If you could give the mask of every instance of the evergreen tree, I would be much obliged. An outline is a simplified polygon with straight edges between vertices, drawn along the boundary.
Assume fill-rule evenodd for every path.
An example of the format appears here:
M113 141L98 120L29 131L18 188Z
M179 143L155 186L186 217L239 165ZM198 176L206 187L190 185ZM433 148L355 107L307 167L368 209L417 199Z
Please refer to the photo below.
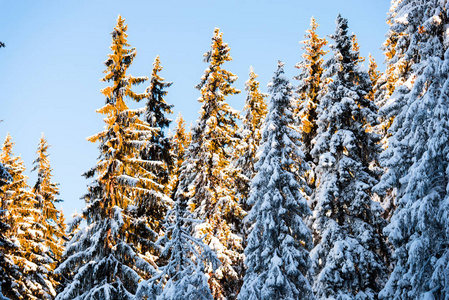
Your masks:
M199 100L202 104L199 118L192 132L192 142L188 149L188 153L181 170L178 194L188 198L188 205L193 209L194 217L206 222L200 226L196 226L199 236L206 235L205 243L215 250L221 262L221 266L210 279L211 289L215 299L234 298L238 292L243 272L242 238L237 235L241 230L241 224L245 213L240 206L234 193L230 188L234 186L233 179L233 171L230 166L231 154L237 139L236 133L237 127L238 112L232 109L225 101L226 96L233 95L241 92L231 85L237 80L237 76L222 68L223 63L232 59L229 53L230 49L227 44L223 42L219 29L215 29L211 49L204 56L209 65L197 87L202 92Z
M186 155L188 147L191 141L191 133L186 131L185 125L185 121L180 112L176 120L176 126L174 130L174 134L170 138L171 147L170 145L171 155L173 159L173 171L171 172L170 187L172 198L174 198L178 187L179 181L179 177L181 170L182 165L186 159Z
M169 138L165 136L164 131L172 121L165 116L172 112L173 105L168 105L164 99L167 93L165 89L171 86L172 82L165 82L164 78L160 77L158 73L163 69L158 55L153 64L153 68L150 83L145 92L145 97L147 101L143 115L143 121L151 127L153 132L145 142L146 143L140 152L140 158L145 161L141 167L143 172L143 177L148 177L149 181L148 187L152 192L139 195L137 208L132 217L137 220L145 218L152 235L151 242L155 242L157 238L161 233L162 225L165 216L170 206L167 195L169 195L169 182L171 169L173 168L173 159L171 155ZM152 244L145 245L145 251L150 251L151 254L158 256L158 249ZM145 224L141 223L138 228L139 231L143 229ZM135 241L139 242L137 238Z
M38 170L37 181L32 190L32 192L36 197L39 206L38 207L42 214L44 221L43 225L45 226L45 244L50 250L50 256L54 259L55 263L60 261L64 250L65 232L65 228L63 212L55 207L55 204L61 201L55 197L59 195L59 189L57 183L52 182L52 171L48 157L48 150L49 146L43 134L42 133L37 152L38 157L34 162L35 165L32 171Z
M171 169L173 163L170 151L170 144L169 139L165 137L164 130L170 125L171 120L166 117L166 114L171 114L173 105L166 104L164 98L168 92L164 90L171 86L173 82L165 82L164 78L160 77L158 73L163 69L160 63L159 55L157 56L153 64L153 68L149 86L145 92L147 98L146 109L144 116L144 120L153 128L159 128L159 131L153 134L150 139L142 154L143 159L154 161L160 161L164 162L164 168L159 168L156 173L161 183L167 185L169 178L169 169Z
M394 27L399 36L407 35L408 41L406 54L412 63L410 73L415 78L396 87L388 102L394 109L399 96L402 104L389 130L388 148L382 154L382 164L388 169L377 188L381 193L393 189L396 193L396 208L389 224L384 230L395 249L394 256L394 269L385 287L379 295L379 299L449 299L448 266L449 257L448 240L448 161L449 149L447 144L449 128L447 108L449 104L449 54L446 30L449 22L447 13L448 1L425 1L410 0L399 2L394 8Z
M323 61L323 56L329 52L321 49L328 44L326 38L319 38L316 32L318 25L313 17L311 19L311 27L304 36L305 40L301 42L305 45L301 48L306 51L302 54L303 60L295 66L302 72L293 79L299 80L299 84L296 90L297 96L297 108L294 114L300 118L300 130L302 137L303 151L306 157L307 162L312 163L313 161L310 152L312 148L312 140L315 138L317 129L317 107L319 103L319 96L322 92L325 85L326 81L323 77L324 70ZM311 179L313 182L313 175Z
M387 250L381 235L384 222L380 217L381 207L370 198L373 186L378 182L369 166L378 151L378 138L366 128L375 125L377 114L375 105L366 98L371 86L368 74L358 68L359 53L352 50L353 44L348 33L347 20L339 15L336 21L337 25L335 34L330 37L336 42L331 47L334 53L328 64L333 81L328 86L326 94L321 98L318 113L318 129L314 147L311 153L317 163L317 189L314 194L316 205L311 221L315 236L315 246L311 253L314 282L313 290L318 299L327 299L331 297L338 299L375 299L386 278L386 267L381 255Z
M392 0L390 10L387 15L387 24L390 26L386 36L386 40L383 45L384 54L386 58L386 71L379 79L376 88L376 104L379 108L381 123L379 127L384 138L382 142L384 148L388 147L387 138L389 135L387 131L405 103L405 97L410 91L412 85L416 78L415 74L412 70L412 66L420 61L420 57L417 54L417 46L419 34L418 27L409 28L407 25L406 16L409 12L408 7L410 1L398 0Z
M308 166L300 149L300 134L293 128L294 124L293 114L291 106L293 102L291 85L283 74L283 63L279 62L278 68L269 86L270 98L270 104L268 116L264 124L262 142L260 149L260 158L256 166L257 173L252 182L250 195L248 202L253 206L247 218L249 222L254 223L248 239L248 245L245 250L247 270L242 288L238 299L313 299L311 287L306 277L310 266L309 251L312 247L312 235L303 220L310 213L305 196L303 192L306 188L306 184L303 179L304 173Z
M377 84L382 74L377 70L378 65L377 64L373 56L370 53L369 58L368 74L371 82L372 89L368 92L367 99L371 100L369 101L375 102L375 99Z
M89 138L91 142L99 142L100 155L98 164L85 174L86 178L96 176L85 197L86 207L83 211L83 217L88 225L76 233L68 244L65 253L65 261L58 267L57 272L68 278L69 283L58 296L58 300L79 298L84 299L134 299L139 282L155 273L155 266L150 251L157 251L157 247L154 243L159 234L149 227L149 220L145 215L137 219L135 217L146 203L140 200L150 196L167 204L171 201L161 192L159 184L155 181L156 175L150 172L151 165L161 165L163 162L143 160L139 155L152 135L159 131L138 118L140 114L145 113L145 109L129 109L125 103L125 96L136 101L143 99L146 94L136 94L130 89L133 85L143 82L145 77L134 77L125 73L136 54L135 49L127 49L126 34L127 27L120 15L112 35L112 53L105 62L106 68L104 81L112 81L112 84L101 91L106 97L106 105L96 111L107 116L105 130ZM72 226L76 226L79 219Z
M0 157L0 161L7 169L12 179L10 183L6 184L2 188L3 199L2 203L7 209L6 221L10 228L7 234L9 238L15 245L9 248L5 256L12 269L7 270L9 277L13 283L10 286L2 285L4 295L12 299L52 299L56 294L55 290L57 283L51 274L55 262L49 255L45 242L46 227L43 225L44 219L39 208L39 205L34 194L30 192L27 183L27 177L22 173L26 170L20 157L15 157L12 150L14 144L8 134L4 143Z
M7 184L11 183L12 179L8 171L0 161L0 198L1 203L0 214L0 300L7 300L8 298L4 297L2 291L3 287L9 288L12 284L12 279L9 274L18 268L10 261L6 258L5 254L9 252L15 245L8 237L7 233L10 227L7 223L6 218L7 212L6 207L6 203L4 203L4 195L3 191L1 187Z
M250 187L250 183L255 174L255 168L254 166L257 161L256 154L261 138L261 127L267 113L267 106L264 99L269 95L260 92L259 83L256 79L259 75L256 75L251 66L248 80L245 84L245 89L247 93L244 110L246 113L243 119L242 128L238 131L242 138L234 152L234 167L237 170L236 177L237 190L240 204L245 211L249 211L251 207L247 203L248 196Z

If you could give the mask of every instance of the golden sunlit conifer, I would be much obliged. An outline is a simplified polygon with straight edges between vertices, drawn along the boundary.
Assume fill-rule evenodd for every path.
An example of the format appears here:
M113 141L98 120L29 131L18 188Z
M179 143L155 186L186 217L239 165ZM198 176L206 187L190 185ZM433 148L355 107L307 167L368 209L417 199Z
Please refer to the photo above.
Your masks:
M198 234L202 236L206 235L205 242L215 251L222 264L218 270L211 276L209 282L215 299L230 299L235 297L240 287L243 273L243 259L241 239L237 234L241 230L243 216L246 214L239 204L232 188L234 184L230 162L232 151L237 141L237 126L236 121L239 117L238 112L232 109L226 101L226 97L241 92L231 85L237 80L237 76L222 68L223 63L232 60L229 53L230 49L227 44L223 42L222 34L216 27L212 41L211 50L204 54L205 62L210 63L197 87L201 92L199 100L202 105L199 118L192 132L192 142L188 150L188 154L181 169L179 188L175 198L186 197L195 217L204 220L204 224L197 226Z
M258 77L251 66L248 80L245 84L245 88L247 95L244 110L246 113L243 119L242 126L240 133L242 137L233 154L234 164L236 169L236 182L238 191L239 201L245 211L249 211L250 207L246 202L249 193L250 183L255 174L255 168L254 166L257 161L256 153L258 149L261 138L261 130L263 122L267 113L267 106L265 99L269 94L260 92L259 83L256 79Z
M368 93L367 98L371 101L375 102L375 96L377 91L376 89L377 83L382 74L377 69L378 66L374 59L374 58L370 53L369 55L369 59L368 74L372 84L372 90Z
M323 78L323 74L324 70L323 65L323 57L328 51L321 49L327 45L327 39L318 37L316 31L319 26L316 21L312 16L311 21L310 28L305 35L305 40L300 43L305 45L301 48L305 50L302 56L303 60L294 66L301 71L300 75L293 78L300 82L297 88L297 107L294 113L299 119L303 145L305 157L308 162L312 161L310 153L312 146L312 139L316 136L317 124L317 114L316 109L319 102L319 96L323 89L326 82Z
M56 262L49 254L45 239L46 231L44 224L45 220L36 197L29 189L27 182L28 177L23 174L25 170L23 162L20 158L13 155L12 148L14 144L8 134L3 145L0 161L8 170L12 178L11 182L3 186L2 189L4 195L2 201L8 211L6 220L10 228L8 233L10 240L16 245L4 256L15 264L17 268L10 271L14 284L2 290L4 295L12 299L52 299L56 294L55 290L58 283L53 277L51 273Z
M142 218L146 219L151 232L142 233L137 233L133 235L137 242L142 234L146 235L150 234L154 242L157 235L161 235L162 223L169 208L167 195L169 195L170 174L173 168L173 159L170 150L170 142L168 137L166 137L164 131L170 125L171 121L166 115L171 114L173 105L167 104L164 98L167 94L166 88L170 87L173 83L164 81L166 80L159 75L163 68L160 62L159 55L154 60L150 81L150 85L146 88L145 93L146 104L144 110L143 117L143 121L151 127L153 131L145 140L145 144L139 152L139 156L145 164L136 169L136 177L146 178L145 183L141 188L151 190L151 193L143 193L136 197L136 210L133 214L133 218L137 220ZM143 252L149 251L151 254L159 256L153 244L141 245ZM136 223L135 229L139 231L146 229L143 224L137 225Z
M176 126L173 134L171 137L171 146L172 154L171 154L174 159L174 165L173 170L171 174L170 185L170 191L176 192L177 186L179 181L178 179L181 169L181 167L186 158L187 149L191 141L191 133L186 131L185 122L180 112L176 120Z
M49 249L52 257L57 263L61 258L64 250L65 228L63 212L55 207L55 203L61 201L55 197L59 194L59 188L57 183L52 182L52 171L48 157L48 150L49 146L43 134L42 133L37 152L38 157L34 162L35 165L32 171L37 170L38 174L37 181L32 190L32 193L36 196L44 221L43 225L45 226L45 244ZM56 267L56 264L51 267Z
M86 178L96 176L85 197L87 208L82 212L88 226L76 232L67 246L66 259L58 268L57 272L65 275L71 282L58 296L57 300L94 297L101 299L133 299L140 282L155 273L154 257L149 251L157 252L155 241L158 237L159 233L152 230L149 218L144 215L137 218L140 203L139 199L149 196L167 206L170 201L167 196L160 192L161 188L150 166L163 164L161 162L144 160L140 155L148 140L160 130L152 127L138 117L145 113L147 109L129 109L125 102L125 97L138 101L146 97L146 93L138 94L132 91L131 87L145 81L147 77L134 77L126 73L136 54L135 48L128 49L125 20L119 16L112 35L112 53L105 62L106 74L102 81L113 83L101 91L106 97L106 105L96 111L105 116L105 130L88 138L92 142L99 142L100 156L97 165L85 174ZM92 234L96 238L89 238Z

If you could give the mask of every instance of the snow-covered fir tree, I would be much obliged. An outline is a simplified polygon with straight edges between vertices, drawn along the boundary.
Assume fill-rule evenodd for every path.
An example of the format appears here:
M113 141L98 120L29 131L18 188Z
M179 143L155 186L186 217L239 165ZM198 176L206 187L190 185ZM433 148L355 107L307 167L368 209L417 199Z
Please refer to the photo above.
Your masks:
M304 191L307 187L304 178L304 174L308 167L299 142L300 135L294 127L294 121L292 108L293 98L293 89L288 80L283 74L283 63L279 62L278 67L269 85L270 98L269 105L269 111L263 126L262 140L259 152L259 160L256 165L256 174L251 183L251 189L248 201L252 208L247 217L247 221L253 224L248 239L248 244L245 249L247 271L244 280L238 299L246 300L253 299L313 299L311 287L307 279L307 274L310 267L309 251L313 246L311 233L304 222L304 218L311 213L307 205Z
M393 15L392 26L399 36L407 36L408 42L404 56L412 61L410 73L414 79L399 84L384 106L385 110L399 111L388 131L391 135L388 140L388 147L381 156L381 162L388 169L377 188L381 192L396 189L396 208L389 224L384 230L394 247L394 269L385 287L379 295L379 299L449 299L449 249L448 196L449 168L448 159L449 117L448 113L449 99L449 43L447 35L449 2L445 1L431 0L427 1L405 0L392 7ZM397 107L399 98L401 105Z
M43 134L42 133L37 152L37 158L34 162L34 167L31 171L37 171L37 180L32 190L32 192L36 197L39 206L38 207L42 214L44 221L43 225L45 226L45 245L49 248L51 257L55 260L55 264L60 261L64 250L65 234L65 228L63 212L55 207L55 204L62 201L56 198L59 194L58 184L52 181L52 169L48 157L48 150L49 146ZM52 267L55 268L56 264Z
M156 133L152 135L146 146L142 152L142 158L146 160L155 161L162 161L165 167L155 170L161 184L167 185L169 178L169 169L171 169L173 164L173 159L170 153L170 143L169 138L165 136L164 130L169 126L172 120L168 119L166 115L173 113L172 110L173 105L167 104L164 98L167 94L166 88L171 86L173 82L167 82L158 74L163 68L161 65L159 55L155 59L150 80L150 84L145 91L147 99L146 106L146 110L144 115L144 119L151 127L160 129Z
M168 196L170 192L169 182L171 169L173 168L173 160L170 149L171 146L169 138L165 136L164 130L168 127L171 122L166 115L172 113L172 105L167 104L164 98L168 92L164 90L171 86L172 82L167 82L158 74L163 69L160 62L159 55L154 60L150 83L144 92L146 103L143 115L143 120L147 126L150 126L152 131L145 140L145 145L140 152L139 156L142 161L140 166L134 166L135 169L141 169L140 177L145 179L145 188L152 192L140 193L139 197L136 197L136 208L132 213L132 217L136 220L145 220L146 223L136 223L135 227L138 232L134 235L134 242L139 243L142 238L140 235L151 235L150 243L142 244L142 253L148 251L153 255L158 256L158 247L154 247L153 243L162 232L161 227L168 209L171 207Z
M106 68L104 80L113 84L102 90L106 98L106 105L96 111L105 115L105 130L89 138L90 142L99 142L100 157L96 166L86 173L86 177L95 177L85 197L86 205L82 215L88 225L76 232L66 248L64 261L55 271L68 279L65 289L55 299L134 299L139 283L155 273L156 266L153 261L150 251L156 252L157 247L154 243L160 234L150 228L148 219L145 215L135 218L141 204L138 200L150 195L168 205L171 200L160 191L160 186L154 179L156 175L150 172L151 165L161 165L163 162L143 160L140 156L140 152L145 146L147 142L158 130L139 118L141 114L145 113L145 109L129 109L125 103L125 96L137 102L144 98L146 94L137 94L131 90L132 86L144 81L146 77L135 77L126 74L128 68L136 54L135 48L128 49L125 20L119 16L112 35L112 53L105 62ZM79 217L73 226L81 221Z
M317 164L317 188L313 195L316 206L311 219L315 246L311 253L314 283L313 290L317 299L376 299L378 293L386 280L386 267L382 256L387 250L381 234L384 223L380 216L381 206L371 199L372 188L378 181L368 165L376 158L378 137L366 129L376 124L377 112L376 106L366 98L371 86L368 74L359 68L360 54L353 50L352 38L348 34L347 20L338 15L336 22L337 26L334 35L329 36L335 41L331 47L333 56L327 64L333 80L328 86L326 93L320 100L318 111L318 129L314 147L311 153Z
M0 199L1 203L0 214L0 300L8 300L8 298L4 297L2 291L3 287L10 287L12 283L11 278L8 274L11 271L16 267L6 258L4 254L10 250L14 245L7 236L7 232L10 227L6 222L5 218L6 214L6 203L3 202L3 191L1 187L11 182L12 178L7 170L0 161ZM0 41L0 48L5 47L5 44Z
M56 294L56 287L58 283L51 274L55 261L50 257L48 249L45 243L46 228L43 224L45 221L39 208L39 204L34 194L30 192L27 183L28 177L23 174L25 170L23 162L20 157L14 156L12 149L14 144L9 134L8 134L3 145L0 161L7 169L12 179L10 183L5 184L2 188L2 205L7 208L6 222L10 228L6 235L15 245L4 254L11 267L7 272L12 284L9 286L3 286L2 293L10 299L53 299Z
M233 190L233 171L230 164L232 151L237 140L237 126L236 121L239 117L238 112L232 109L226 101L226 97L241 92L231 85L237 80L237 76L221 67L225 62L231 60L230 49L227 44L223 42L222 35L217 27L214 31L211 49L205 55L205 62L210 63L197 87L202 92L199 100L202 104L199 117L192 131L192 141L188 149L187 156L183 164L179 180L179 189L177 193L181 193L188 198L188 204L193 209L194 217L206 222L196 227L199 236L206 235L205 243L215 250L221 262L221 266L210 278L211 289L215 299L235 298L241 284L243 269L243 259L242 238L236 234L241 231L241 224L245 213L238 202Z
M235 148L233 155L236 180L238 197L241 205L245 211L249 211L250 207L247 203L248 196L250 187L250 183L255 174L255 168L254 166L257 161L256 153L260 143L261 137L261 127L267 113L267 105L264 98L268 97L268 95L260 91L259 83L256 79L258 76L251 66L248 80L245 84L245 90L247 93L244 110L246 112L242 122L242 126L239 130L239 134L241 135L241 139Z
M13 264L13 262L6 258L5 254L11 251L12 248L16 247L14 243L8 238L8 231L10 227L7 223L6 219L7 207L6 202L7 201L3 202L4 197L4 193L1 187L11 182L12 178L7 170L0 161L0 199L1 203L0 214L0 300L7 300L2 291L3 290L12 286L12 276L9 275L13 270L18 268Z

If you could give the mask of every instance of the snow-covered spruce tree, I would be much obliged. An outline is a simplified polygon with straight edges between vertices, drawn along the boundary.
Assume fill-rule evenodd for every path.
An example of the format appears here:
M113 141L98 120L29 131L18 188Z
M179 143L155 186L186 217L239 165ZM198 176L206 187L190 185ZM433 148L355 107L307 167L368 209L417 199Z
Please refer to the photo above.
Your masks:
M384 51L386 67L385 71L379 79L375 87L375 102L379 109L380 123L375 130L382 136L381 143L383 149L388 148L388 139L391 135L388 131L393 121L405 104L406 98L416 78L411 66L421 61L417 51L418 39L419 35L417 25L412 28L407 26L407 16L409 12L409 1L397 0L392 0L390 10L387 17L387 22L389 29L386 35L386 40L382 47ZM382 192L382 205L384 209L384 218L390 220L395 208L396 189L392 188ZM425 7L426 2L422 2Z
M396 32L410 36L409 48L420 59L410 66L415 78L412 86L407 82L397 88L388 101L393 105L399 91L404 90L409 92L402 94L404 106L400 110L389 129L391 136L388 141L388 148L382 153L381 160L387 171L376 188L380 191L396 190L396 208L391 219L391 223L384 230L395 249L393 257L394 261L394 269L385 287L379 295L380 299L449 299L449 247L448 196L449 168L448 158L449 120L448 110L449 102L449 43L446 31L449 25L447 1L401 1L396 8Z
M293 89L288 80L283 74L283 63L279 62L278 67L269 86L270 97L268 114L264 123L261 144L259 151L259 160L256 165L256 174L251 183L251 189L248 201L252 208L247 217L247 221L253 224L245 250L247 270L242 288L237 299L313 299L311 287L306 277L310 267L309 251L313 246L311 233L302 220L311 213L306 200L304 191L307 187L303 176L308 167L299 143L300 135L294 127L294 121L292 108L293 98Z
M187 156L182 166L179 181L179 189L177 193L182 194L189 199L188 203L197 219L204 220L203 224L196 226L199 236L206 235L205 243L215 250L221 262L221 266L211 277L209 282L215 299L235 298L241 285L243 269L243 251L241 243L242 238L236 234L241 231L242 221L245 213L238 202L233 189L233 171L230 164L232 150L237 140L237 126L236 121L239 117L238 112L232 109L225 101L226 97L241 92L231 85L237 80L237 76L221 67L224 63L231 60L230 49L227 44L223 42L222 35L217 27L214 31L211 50L205 54L205 61L210 64L197 87L202 92L199 100L202 104L199 118L192 131L192 141L188 149Z
M1 203L0 216L0 300L7 300L8 298L4 297L2 290L6 288L10 288L12 284L12 277L10 274L13 270L18 268L13 264L13 262L6 258L5 254L11 251L12 248L16 247L14 243L8 238L8 231L11 227L7 224L6 217L7 209L6 205L3 201L4 197L4 193L1 187L11 182L12 178L7 170L0 161L0 199Z
M48 150L49 146L43 134L42 133L37 152L37 158L34 162L34 167L31 171L37 171L37 180L32 190L32 192L36 197L39 206L38 207L42 214L44 221L43 225L46 227L44 239L46 245L50 251L49 253L55 262L55 264L60 261L64 250L65 234L65 228L63 212L55 207L55 204L62 201L56 198L59 194L59 189L57 183L52 182L52 169L48 157ZM56 264L52 267L55 268Z
M155 161L160 161L164 162L164 167L155 171L161 184L167 185L169 178L169 169L171 169L173 164L173 159L170 153L170 143L169 138L165 136L164 131L170 124L172 120L168 119L165 114L171 114L173 105L166 104L164 98L168 92L164 90L171 86L173 82L165 82L164 78L160 77L158 73L164 68L161 65L159 55L155 59L150 80L150 84L147 88L145 92L147 98L146 109L144 116L144 119L151 127L160 129L156 133L152 135L146 146L142 152L142 158L146 160Z
M150 84L145 91L146 106L143 112L143 121L152 128L152 132L145 141L145 145L141 150L139 154L142 161L140 166L135 168L141 168L141 177L146 178L145 188L151 191L140 194L136 199L136 208L132 213L132 217L136 220L146 220L146 222L136 223L135 227L137 231L144 231L139 233L134 234L134 242L139 243L142 234L151 236L150 243L141 244L143 253L147 251L153 255L158 256L158 247L154 247L153 243L161 233L161 228L166 214L171 205L167 195L169 195L170 173L173 166L173 159L171 155L169 138L165 136L164 131L172 121L165 115L172 113L172 105L167 104L164 99L167 93L165 89L171 86L172 82L165 82L164 78L160 77L158 73L163 69L158 55L155 59L150 80Z
M6 208L3 202L3 191L0 189L0 199L1 203L0 214L0 300L8 300L8 298L4 297L1 290L3 286L10 287L12 283L9 275L8 277L8 273L14 269L15 267L10 261L5 258L5 253L9 251L14 245L7 236L7 232L10 227L6 222L5 218L6 214ZM12 180L11 176L0 161L0 187L8 183ZM0 48L5 47L4 43L0 42Z
M10 247L5 256L12 268L7 271L11 281L14 282L10 286L2 285L2 291L5 296L11 299L52 299L56 294L55 290L57 283L51 274L54 262L48 254L48 250L44 238L46 231L45 226L43 226L44 220L38 207L38 203L34 194L30 192L27 183L27 176L24 175L25 168L22 160L18 157L14 156L12 149L14 144L8 134L4 143L0 157L0 161L6 168L12 178L11 182L2 186L2 204L7 207L6 221L10 228L6 236L15 244L14 247Z
M104 63L107 67L103 81L112 81L112 85L102 90L106 98L106 105L96 111L105 115L105 130L89 138L91 142L99 142L100 155L98 164L86 173L86 177L95 177L85 197L86 206L82 214L88 225L75 233L64 252L65 260L55 271L68 279L68 284L56 299L134 299L139 282L155 273L155 266L149 251L158 247L154 244L159 234L148 227L148 219L144 216L138 219L133 218L141 204L136 200L151 194L169 203L169 199L158 190L159 184L154 181L155 175L148 172L150 165L163 164L159 162L142 160L139 155L146 142L157 130L137 117L146 109L130 110L125 103L125 96L136 101L143 99L146 94L136 94L130 89L133 85L143 82L145 77L134 77L125 73L136 54L135 48L128 49L126 27L120 15L112 35L112 52ZM74 221L72 227L77 225Z
M378 137L366 130L367 126L374 125L376 121L376 106L366 98L371 86L368 74L359 69L359 53L353 51L351 38L348 34L347 20L338 15L336 22L336 33L330 37L336 42L331 47L334 54L328 63L333 81L328 85L326 93L320 100L318 111L318 129L314 147L311 153L317 163L317 189L313 195L316 206L311 219L315 246L311 252L313 277L314 281L313 290L317 299L376 299L378 293L386 280L386 268L381 254L387 250L381 234L384 223L380 216L381 206L371 199L372 188L378 181L368 166L378 151Z
M267 113L267 105L264 98L268 97L267 94L260 92L259 83L256 79L258 77L251 66L248 80L245 84L245 88L247 95L244 108L245 114L239 133L241 135L241 139L235 148L233 162L234 167L236 170L236 182L239 202L245 211L249 211L251 207L247 203L248 196L250 187L250 183L255 174L255 170L254 166L257 161L256 154L261 138L261 130L262 124Z

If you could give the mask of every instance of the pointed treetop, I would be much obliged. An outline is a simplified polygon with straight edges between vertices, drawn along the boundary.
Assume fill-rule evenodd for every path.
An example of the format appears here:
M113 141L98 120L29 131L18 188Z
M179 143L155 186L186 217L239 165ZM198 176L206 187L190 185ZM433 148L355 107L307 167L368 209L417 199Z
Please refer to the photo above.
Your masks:
M0 154L1 157L3 158L13 156L12 149L12 148L14 144L12 141L12 138L8 132L2 147L2 151Z
M369 64L368 71L370 79L374 86L376 84L378 80L381 75L381 72L377 70L378 65L375 60L373 56L370 53L369 56Z
M219 28L214 28L214 34L212 40L212 49L204 54L205 62L209 62L215 66L219 66L226 61L232 61L232 58L229 53L230 49L227 43L223 43L223 34Z
M139 101L144 98L145 94L136 94L131 90L131 86L142 83L149 78L145 77L134 77L130 75L126 75L126 71L131 64L136 54L135 48L125 48L130 46L127 42L127 36L126 32L128 28L124 23L126 21L119 15L115 28L111 34L112 38L112 44L110 47L112 53L108 55L108 59L104 63L107 68L102 72L106 74L100 81L106 82L113 81L113 85L105 88L100 91L106 96L106 104L111 103L122 102L124 96L128 96L134 100Z
M160 63L160 59L159 55L157 55L153 63L153 65L152 76L156 76L160 77L156 74L159 72L163 69L163 68ZM162 80L164 80L163 78Z
M126 39L128 35L126 33L127 29L128 31L128 27L125 23L125 19L120 16L122 15L118 15L117 22L112 33L113 40L117 40L121 42L121 44L125 46L129 46ZM116 49L114 44L110 47L113 51Z

